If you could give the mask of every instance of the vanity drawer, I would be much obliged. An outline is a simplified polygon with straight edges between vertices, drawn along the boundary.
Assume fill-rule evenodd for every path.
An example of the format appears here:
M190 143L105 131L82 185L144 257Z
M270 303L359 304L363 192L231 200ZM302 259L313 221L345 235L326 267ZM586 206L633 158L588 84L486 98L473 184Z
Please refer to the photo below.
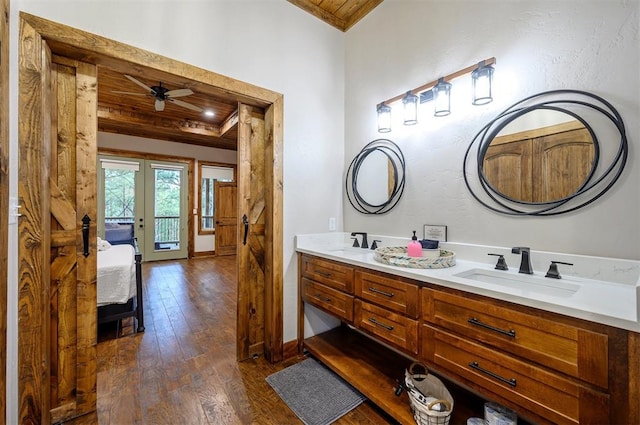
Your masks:
M353 267L328 260L304 255L302 258L302 267L301 274L305 277L324 284L331 287L348 293L353 295L353 290L354 272Z
M516 310L506 303L478 297L466 297L422 287L421 292L423 317L425 321L470 338L493 346L505 351L604 388L608 388L608 336L555 320L553 314L532 314Z
M418 321L414 320L393 312L358 299L355 299L355 326L372 334L392 345L417 355L418 349Z
M442 369L459 376L465 383L473 388L487 390L509 400L517 406L535 413L550 423L561 424L576 424L580 423L603 424L609 422L609 396L548 371L490 348L424 324L422 330L422 354L431 363Z
M333 314L346 321L353 322L353 305L354 297L326 286L304 278L302 280L302 299L306 302L314 305Z
M388 309L398 312L417 319L419 315L418 309L419 305L419 287L415 284L405 282L398 278L391 278L358 270L355 273L355 295L367 301L383 306Z

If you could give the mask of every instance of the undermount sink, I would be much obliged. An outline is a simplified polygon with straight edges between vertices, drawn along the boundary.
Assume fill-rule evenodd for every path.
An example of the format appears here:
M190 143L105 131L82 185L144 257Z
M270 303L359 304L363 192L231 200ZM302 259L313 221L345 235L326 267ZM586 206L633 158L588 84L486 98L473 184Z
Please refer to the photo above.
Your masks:
M563 297L570 297L580 289L580 285L566 281L548 278L530 275L509 273L502 271L482 269L471 269L455 274L454 276L503 287L507 287L524 292L528 292Z
M334 255L349 257L355 257L359 258L365 256L365 257L374 252L365 248L348 247L344 248L331 249L327 251Z

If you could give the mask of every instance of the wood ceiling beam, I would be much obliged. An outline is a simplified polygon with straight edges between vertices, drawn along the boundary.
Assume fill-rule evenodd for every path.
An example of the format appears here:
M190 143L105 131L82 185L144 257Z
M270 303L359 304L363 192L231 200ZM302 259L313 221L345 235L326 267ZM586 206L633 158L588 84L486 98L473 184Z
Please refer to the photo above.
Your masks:
M151 126L168 130L175 130L186 133L198 135L214 137L218 138L222 136L220 129L216 127L199 123L188 121L180 121L164 118L153 117L148 115L132 112L127 112L103 106L98 106L98 120L117 122L123 127L129 126L133 127L144 126Z
M224 121L220 128L220 133L222 138L223 137L229 133L233 129L237 128L238 120L238 111L236 110Z

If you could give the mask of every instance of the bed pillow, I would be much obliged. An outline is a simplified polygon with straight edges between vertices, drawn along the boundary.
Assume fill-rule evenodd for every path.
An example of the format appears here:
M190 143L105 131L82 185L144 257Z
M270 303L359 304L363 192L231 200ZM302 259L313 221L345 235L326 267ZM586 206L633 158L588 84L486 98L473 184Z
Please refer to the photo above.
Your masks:
M111 245L108 241L104 240L99 237L97 239L97 245L98 251L104 251L110 248L111 246Z

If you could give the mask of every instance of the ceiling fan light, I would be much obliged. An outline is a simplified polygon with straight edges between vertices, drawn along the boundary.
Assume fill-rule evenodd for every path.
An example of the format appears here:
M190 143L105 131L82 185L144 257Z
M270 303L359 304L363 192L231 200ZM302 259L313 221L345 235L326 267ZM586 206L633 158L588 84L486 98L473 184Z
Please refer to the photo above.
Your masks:
M160 112L164 110L165 106L165 102L162 100L156 99L155 104L155 111L156 111Z

